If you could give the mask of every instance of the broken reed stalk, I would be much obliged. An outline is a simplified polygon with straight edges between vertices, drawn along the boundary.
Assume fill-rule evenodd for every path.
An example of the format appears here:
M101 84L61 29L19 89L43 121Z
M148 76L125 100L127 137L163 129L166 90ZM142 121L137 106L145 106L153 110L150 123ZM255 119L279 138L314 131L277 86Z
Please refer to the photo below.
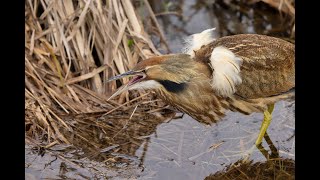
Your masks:
M63 114L78 114L85 113L121 111L120 106L130 106L131 100L141 95L141 99L145 98L142 92L133 96L125 92L118 100L106 100L117 87L116 82L105 83L108 78L115 75L129 70L138 62L146 58L159 54L149 37L144 30L141 20L130 0L110 0L106 1L98 0L77 1L71 0L56 1L44 0L27 0L25 4L25 34L26 38L25 45L25 98L26 102L25 111L26 135L35 139L41 139L40 134L46 134L47 145L57 141L70 144L63 131L73 132L73 126L62 117ZM148 7L149 12L156 22L152 9ZM156 21L158 30L163 37L163 34ZM120 83L125 83L129 79L122 79Z

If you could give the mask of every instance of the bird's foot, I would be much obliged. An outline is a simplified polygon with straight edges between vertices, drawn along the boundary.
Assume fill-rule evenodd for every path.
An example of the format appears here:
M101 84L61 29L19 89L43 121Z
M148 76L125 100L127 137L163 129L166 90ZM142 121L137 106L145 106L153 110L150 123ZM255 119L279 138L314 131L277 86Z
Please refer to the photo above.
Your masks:
M249 159L254 149L257 148L260 152L267 160L277 158L279 158L279 154L278 150L274 145L269 136L266 132L264 136L264 137L271 151L270 155L267 150L263 147L261 143L260 144L256 144L254 145L248 150L243 153L244 154L242 162L249 162Z
M242 163L248 163L251 156L253 152L256 147L254 144L251 148L241 153L242 155Z

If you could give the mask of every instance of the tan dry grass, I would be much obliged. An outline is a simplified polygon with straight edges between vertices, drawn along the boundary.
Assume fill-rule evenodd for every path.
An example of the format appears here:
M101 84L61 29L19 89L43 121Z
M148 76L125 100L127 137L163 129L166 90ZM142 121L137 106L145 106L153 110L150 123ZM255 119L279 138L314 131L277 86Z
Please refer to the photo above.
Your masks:
M39 140L46 134L45 143L47 144L59 142L70 143L64 131L73 132L72 124L61 117L67 114L101 113L106 115L114 111L121 111L125 107L133 106L131 100L140 96L154 103L162 103L154 100L152 96L144 96L142 92L132 94L124 93L116 100L107 101L107 99L117 87L115 82L105 83L107 79L119 73L123 73L131 68L140 60L159 54L143 27L140 18L136 13L135 8L130 0L110 0L106 1L96 0L59 0L55 1L47 0L26 0L25 5L25 86L25 112L26 136ZM148 8L149 12L155 20L152 9ZM158 29L159 33L165 42L162 31ZM125 83L129 79L125 79L120 82ZM160 26L155 22L156 28Z

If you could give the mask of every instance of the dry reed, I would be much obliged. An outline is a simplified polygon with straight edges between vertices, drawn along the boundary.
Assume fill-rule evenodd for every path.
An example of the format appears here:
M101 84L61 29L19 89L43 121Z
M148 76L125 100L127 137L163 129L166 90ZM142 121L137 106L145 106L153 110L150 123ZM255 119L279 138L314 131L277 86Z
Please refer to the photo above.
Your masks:
M113 91L117 88L116 82L105 83L108 78L131 69L136 63L146 58L159 54L143 27L141 19L137 13L135 8L130 0L110 0L106 1L96 0L59 0L55 1L45 0L27 0L25 6L25 114L26 136L36 140L42 140L45 145L60 143L71 144L69 134L74 132L76 128L71 121L67 121L65 115L81 115L99 113L106 116L113 112L118 113L131 107L136 107L135 100L140 98L153 103L150 107L165 106L161 101L155 101L152 95L141 92L123 93L115 100L106 101ZM165 44L165 40L153 13L151 8L147 6L152 19ZM134 113L140 113L136 108L133 113L125 115L131 118ZM119 84L125 83L129 79L122 79ZM104 127L105 125L94 122L97 126ZM85 141L91 142L83 137Z

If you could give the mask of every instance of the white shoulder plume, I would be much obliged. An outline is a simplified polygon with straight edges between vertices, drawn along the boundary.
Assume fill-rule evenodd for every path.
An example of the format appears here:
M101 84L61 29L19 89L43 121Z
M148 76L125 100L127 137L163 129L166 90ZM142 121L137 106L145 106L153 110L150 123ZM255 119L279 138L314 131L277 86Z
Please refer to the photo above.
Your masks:
M192 56L190 57L194 57L194 51L196 51L200 49L201 47L210 43L215 40L214 37L214 32L215 28L211 28L213 29L208 29L196 34L191 35L184 39L185 46L183 47L182 52L188 54Z
M210 59L213 70L213 78L212 85L213 89L217 91L218 94L224 97L226 97L231 95L236 92L235 86L238 84L242 83L242 80L240 76L240 67L242 63L242 59L238 57L235 56L235 54L225 47L220 46L213 49Z

